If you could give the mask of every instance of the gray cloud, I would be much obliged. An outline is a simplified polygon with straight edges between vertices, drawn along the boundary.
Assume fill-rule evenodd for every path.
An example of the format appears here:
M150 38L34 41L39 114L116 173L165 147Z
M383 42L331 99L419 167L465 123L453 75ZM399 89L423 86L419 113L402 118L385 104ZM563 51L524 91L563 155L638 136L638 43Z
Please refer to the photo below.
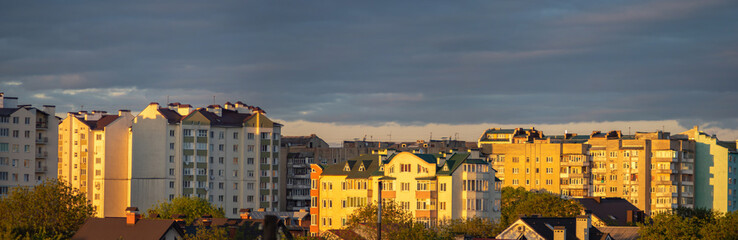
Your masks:
M211 104L214 94L218 102L242 100L263 107L278 120L378 124L390 121L406 124L446 123L564 123L582 121L624 121L678 119L685 123L701 122L723 128L735 128L738 113L730 107L737 101L735 83L738 72L737 4L732 1L681 1L564 2L488 1L451 2L433 1L391 2L293 1L248 2L224 1L218 3L167 1L113 2L0 2L0 82L22 82L18 85L0 85L2 90L32 103L60 105L60 111L76 110L81 105L112 111L118 108L141 109L147 102L172 100L199 105Z

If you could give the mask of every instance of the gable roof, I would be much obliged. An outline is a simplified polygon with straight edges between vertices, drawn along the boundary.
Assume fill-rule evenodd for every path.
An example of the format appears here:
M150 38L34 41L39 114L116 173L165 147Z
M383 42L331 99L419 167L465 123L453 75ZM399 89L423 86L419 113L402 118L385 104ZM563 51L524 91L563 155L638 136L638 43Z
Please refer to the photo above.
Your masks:
M14 113L21 108L0 108L0 116L9 116Z
M368 178L372 176L372 173L376 172L379 168L379 159L380 155L374 154L365 154L357 157L346 161L341 163L326 165L323 171L322 175L327 176L345 176L350 179ZM348 171L344 171L345 165L348 165L350 170ZM364 171L359 171L359 169L362 164L364 165Z
M604 222L609 226L608 222L615 223L616 226L623 226L628 225L627 213L629 210L635 212L642 211L625 199L621 198L574 198L577 201L585 208L583 209L592 211L592 214Z
M183 232L175 222L174 220L158 219L139 219L134 225L126 225L126 217L110 217L106 218L88 218L85 222L75 234L72 239L86 240L95 239L161 239L172 227L183 237Z
M519 219L526 224L542 237L545 239L554 239L553 231L553 227L560 226L565 227L566 231L566 239L577 239L576 234L576 217L562 218L536 217L524 217ZM593 226L589 231L590 239L606 239L607 233L602 232Z
M176 111L166 108L159 108L158 111L167 119L168 123L173 124L177 123L183 119L183 117Z
M116 115L103 115L99 118L101 119L93 120L85 120L84 117L85 116L77 117L77 119L87 125L90 129L91 130L104 130L105 127L114 121L120 116Z
M606 227L598 227L600 231L607 233L614 239L617 240L634 240L639 239L640 236L638 232L640 228L635 226L629 227L619 226L611 227L613 226L610 226Z

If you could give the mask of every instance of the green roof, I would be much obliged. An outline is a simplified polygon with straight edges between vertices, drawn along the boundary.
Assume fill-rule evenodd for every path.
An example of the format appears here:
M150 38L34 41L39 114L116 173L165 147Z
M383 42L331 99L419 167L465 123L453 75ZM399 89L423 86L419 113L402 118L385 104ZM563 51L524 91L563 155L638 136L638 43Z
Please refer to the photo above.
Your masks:
M437 162L437 160L435 156L431 154L413 154L427 162L428 163L436 164Z
M363 155L346 161L346 162L327 165L323 171L322 175L329 176L345 176L350 179L364 178L368 178L379 169L379 155L373 154L369 155ZM349 171L344 171L347 164L349 168ZM360 171L362 164L364 167L363 171Z

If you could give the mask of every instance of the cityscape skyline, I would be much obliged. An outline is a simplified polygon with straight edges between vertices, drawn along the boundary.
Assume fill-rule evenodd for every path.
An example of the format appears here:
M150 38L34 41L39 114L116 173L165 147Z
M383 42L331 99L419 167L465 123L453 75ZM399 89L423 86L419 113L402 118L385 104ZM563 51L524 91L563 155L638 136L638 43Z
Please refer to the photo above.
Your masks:
M569 130L583 135L593 130L650 131L658 129L677 132L696 126L727 139L738 139L738 113L729 110L738 97L732 87L738 63L738 34L734 33L736 3L728 1L625 1L614 3L573 2L569 3L475 2L466 4L446 3L244 3L232 2L215 5L204 3L30 3L20 2L2 3L0 10L1 53L0 90L34 105L56 103L59 114L70 111L130 109L135 113L150 102L180 102L200 106L235 99L270 110L271 117L286 124L286 135L302 135L310 133L288 127L304 124L333 144L345 139L369 137L407 141L423 136L450 136L473 141L479 131L490 126L539 126L551 134ZM330 136L335 127L352 134ZM575 130L567 125L592 124Z

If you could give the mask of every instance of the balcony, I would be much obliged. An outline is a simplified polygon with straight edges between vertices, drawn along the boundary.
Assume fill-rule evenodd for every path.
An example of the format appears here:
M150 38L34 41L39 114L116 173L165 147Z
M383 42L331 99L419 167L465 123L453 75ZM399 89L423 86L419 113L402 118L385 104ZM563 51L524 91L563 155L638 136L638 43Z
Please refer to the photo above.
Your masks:
M670 180L652 180L652 184L655 185L672 185L672 181Z
M416 199L437 199L438 197L437 191L415 191Z
M658 162L678 162L678 160L677 158L665 157L653 157L653 161Z
M47 171L47 167L46 166L42 166L42 167L37 166L35 169L35 173L45 173Z
M39 129L47 129L48 127L48 122L42 121L38 122L36 122L36 128Z
M48 152L44 151L45 152L37 152L36 154L36 158L44 158L48 157Z
M437 211L435 210L416 210L415 213L415 217L418 218L437 218Z
M36 144L44 144L48 143L48 137L44 137L42 138L37 138L36 140Z
M678 172L674 169L653 169L652 171L656 173L665 174L675 174Z

